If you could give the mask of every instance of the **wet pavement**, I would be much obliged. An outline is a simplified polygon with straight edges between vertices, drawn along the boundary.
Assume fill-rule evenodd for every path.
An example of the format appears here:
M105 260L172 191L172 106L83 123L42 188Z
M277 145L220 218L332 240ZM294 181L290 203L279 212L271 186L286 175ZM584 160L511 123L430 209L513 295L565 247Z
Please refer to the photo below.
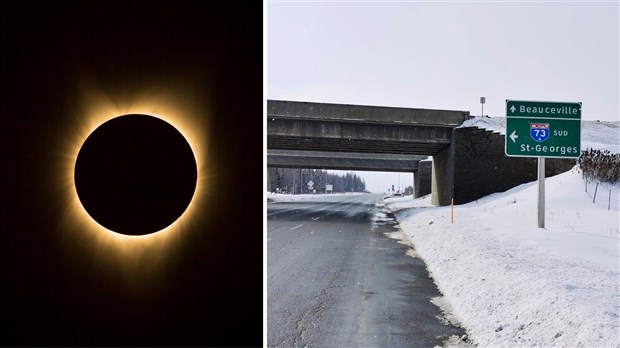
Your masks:
M381 195L332 196L318 200L268 204L268 347L424 347L443 346L447 340L456 341L465 334L464 330L446 322L440 309L430 301L441 295L430 277L422 260L405 254L412 248L387 235L400 230L391 212L380 203Z

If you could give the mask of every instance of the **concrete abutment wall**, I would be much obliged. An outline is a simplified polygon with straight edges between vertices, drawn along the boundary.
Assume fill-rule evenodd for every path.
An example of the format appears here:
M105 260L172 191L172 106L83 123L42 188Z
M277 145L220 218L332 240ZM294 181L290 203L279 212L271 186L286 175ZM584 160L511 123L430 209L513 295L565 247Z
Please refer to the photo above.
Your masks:
M504 152L505 142L503 135L475 127L455 128L451 145L433 157L432 176L432 204L437 205L449 205L453 196L455 204L464 204L496 192L503 192L521 184L537 180L537 158L507 157ZM547 158L546 163L546 178L572 169L576 163L576 159L569 159Z
M492 193L505 191L521 184L537 180L537 166L538 160L535 158L507 157L504 150L505 146L505 136L475 127L468 127L464 128L455 128L453 144L455 153L455 177L454 194L455 204L461 204L473 201ZM576 165L576 159L547 158L545 162L545 176L550 177L568 171Z

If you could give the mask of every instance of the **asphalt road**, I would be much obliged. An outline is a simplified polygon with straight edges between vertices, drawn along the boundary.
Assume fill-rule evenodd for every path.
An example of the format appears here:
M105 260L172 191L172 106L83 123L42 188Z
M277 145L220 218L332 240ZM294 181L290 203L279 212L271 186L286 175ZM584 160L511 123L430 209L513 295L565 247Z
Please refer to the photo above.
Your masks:
M441 344L451 336L465 334L462 329L442 323L440 309L429 300L440 295L422 260L405 255L409 247L385 235L396 230L395 222L376 205L382 196L368 194L322 198L304 201L268 204L268 347L430 347Z

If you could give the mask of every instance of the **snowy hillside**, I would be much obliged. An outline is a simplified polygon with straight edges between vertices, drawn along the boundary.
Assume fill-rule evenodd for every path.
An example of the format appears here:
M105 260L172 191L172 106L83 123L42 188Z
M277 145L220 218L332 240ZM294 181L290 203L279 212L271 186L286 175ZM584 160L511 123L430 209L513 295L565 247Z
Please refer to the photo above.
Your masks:
M605 188L599 187L596 205L592 203L594 186L590 184L588 193L577 167L571 171L546 179L546 229L537 228L537 183L533 182L454 208L454 224L451 224L451 207L432 207L428 196L415 200L410 197L385 200L394 212L406 237L415 245L415 253L426 261L428 268L452 309L454 316L468 332L472 342L481 346L511 346L620 347L619 230L620 184ZM608 196L611 191L611 210L608 210Z
M596 121L582 121L581 146L583 151L590 148L598 150L607 149L614 153L620 153L620 122ZM460 127L477 127L493 131L505 135L506 121L506 117L476 117L463 123Z

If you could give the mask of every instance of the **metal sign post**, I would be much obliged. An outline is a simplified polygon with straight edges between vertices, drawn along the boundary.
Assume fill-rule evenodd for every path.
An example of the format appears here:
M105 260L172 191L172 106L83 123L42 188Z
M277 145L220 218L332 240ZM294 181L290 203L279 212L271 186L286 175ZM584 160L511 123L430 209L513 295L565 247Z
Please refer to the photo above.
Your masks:
M538 160L538 228L545 228L545 157L539 157Z

